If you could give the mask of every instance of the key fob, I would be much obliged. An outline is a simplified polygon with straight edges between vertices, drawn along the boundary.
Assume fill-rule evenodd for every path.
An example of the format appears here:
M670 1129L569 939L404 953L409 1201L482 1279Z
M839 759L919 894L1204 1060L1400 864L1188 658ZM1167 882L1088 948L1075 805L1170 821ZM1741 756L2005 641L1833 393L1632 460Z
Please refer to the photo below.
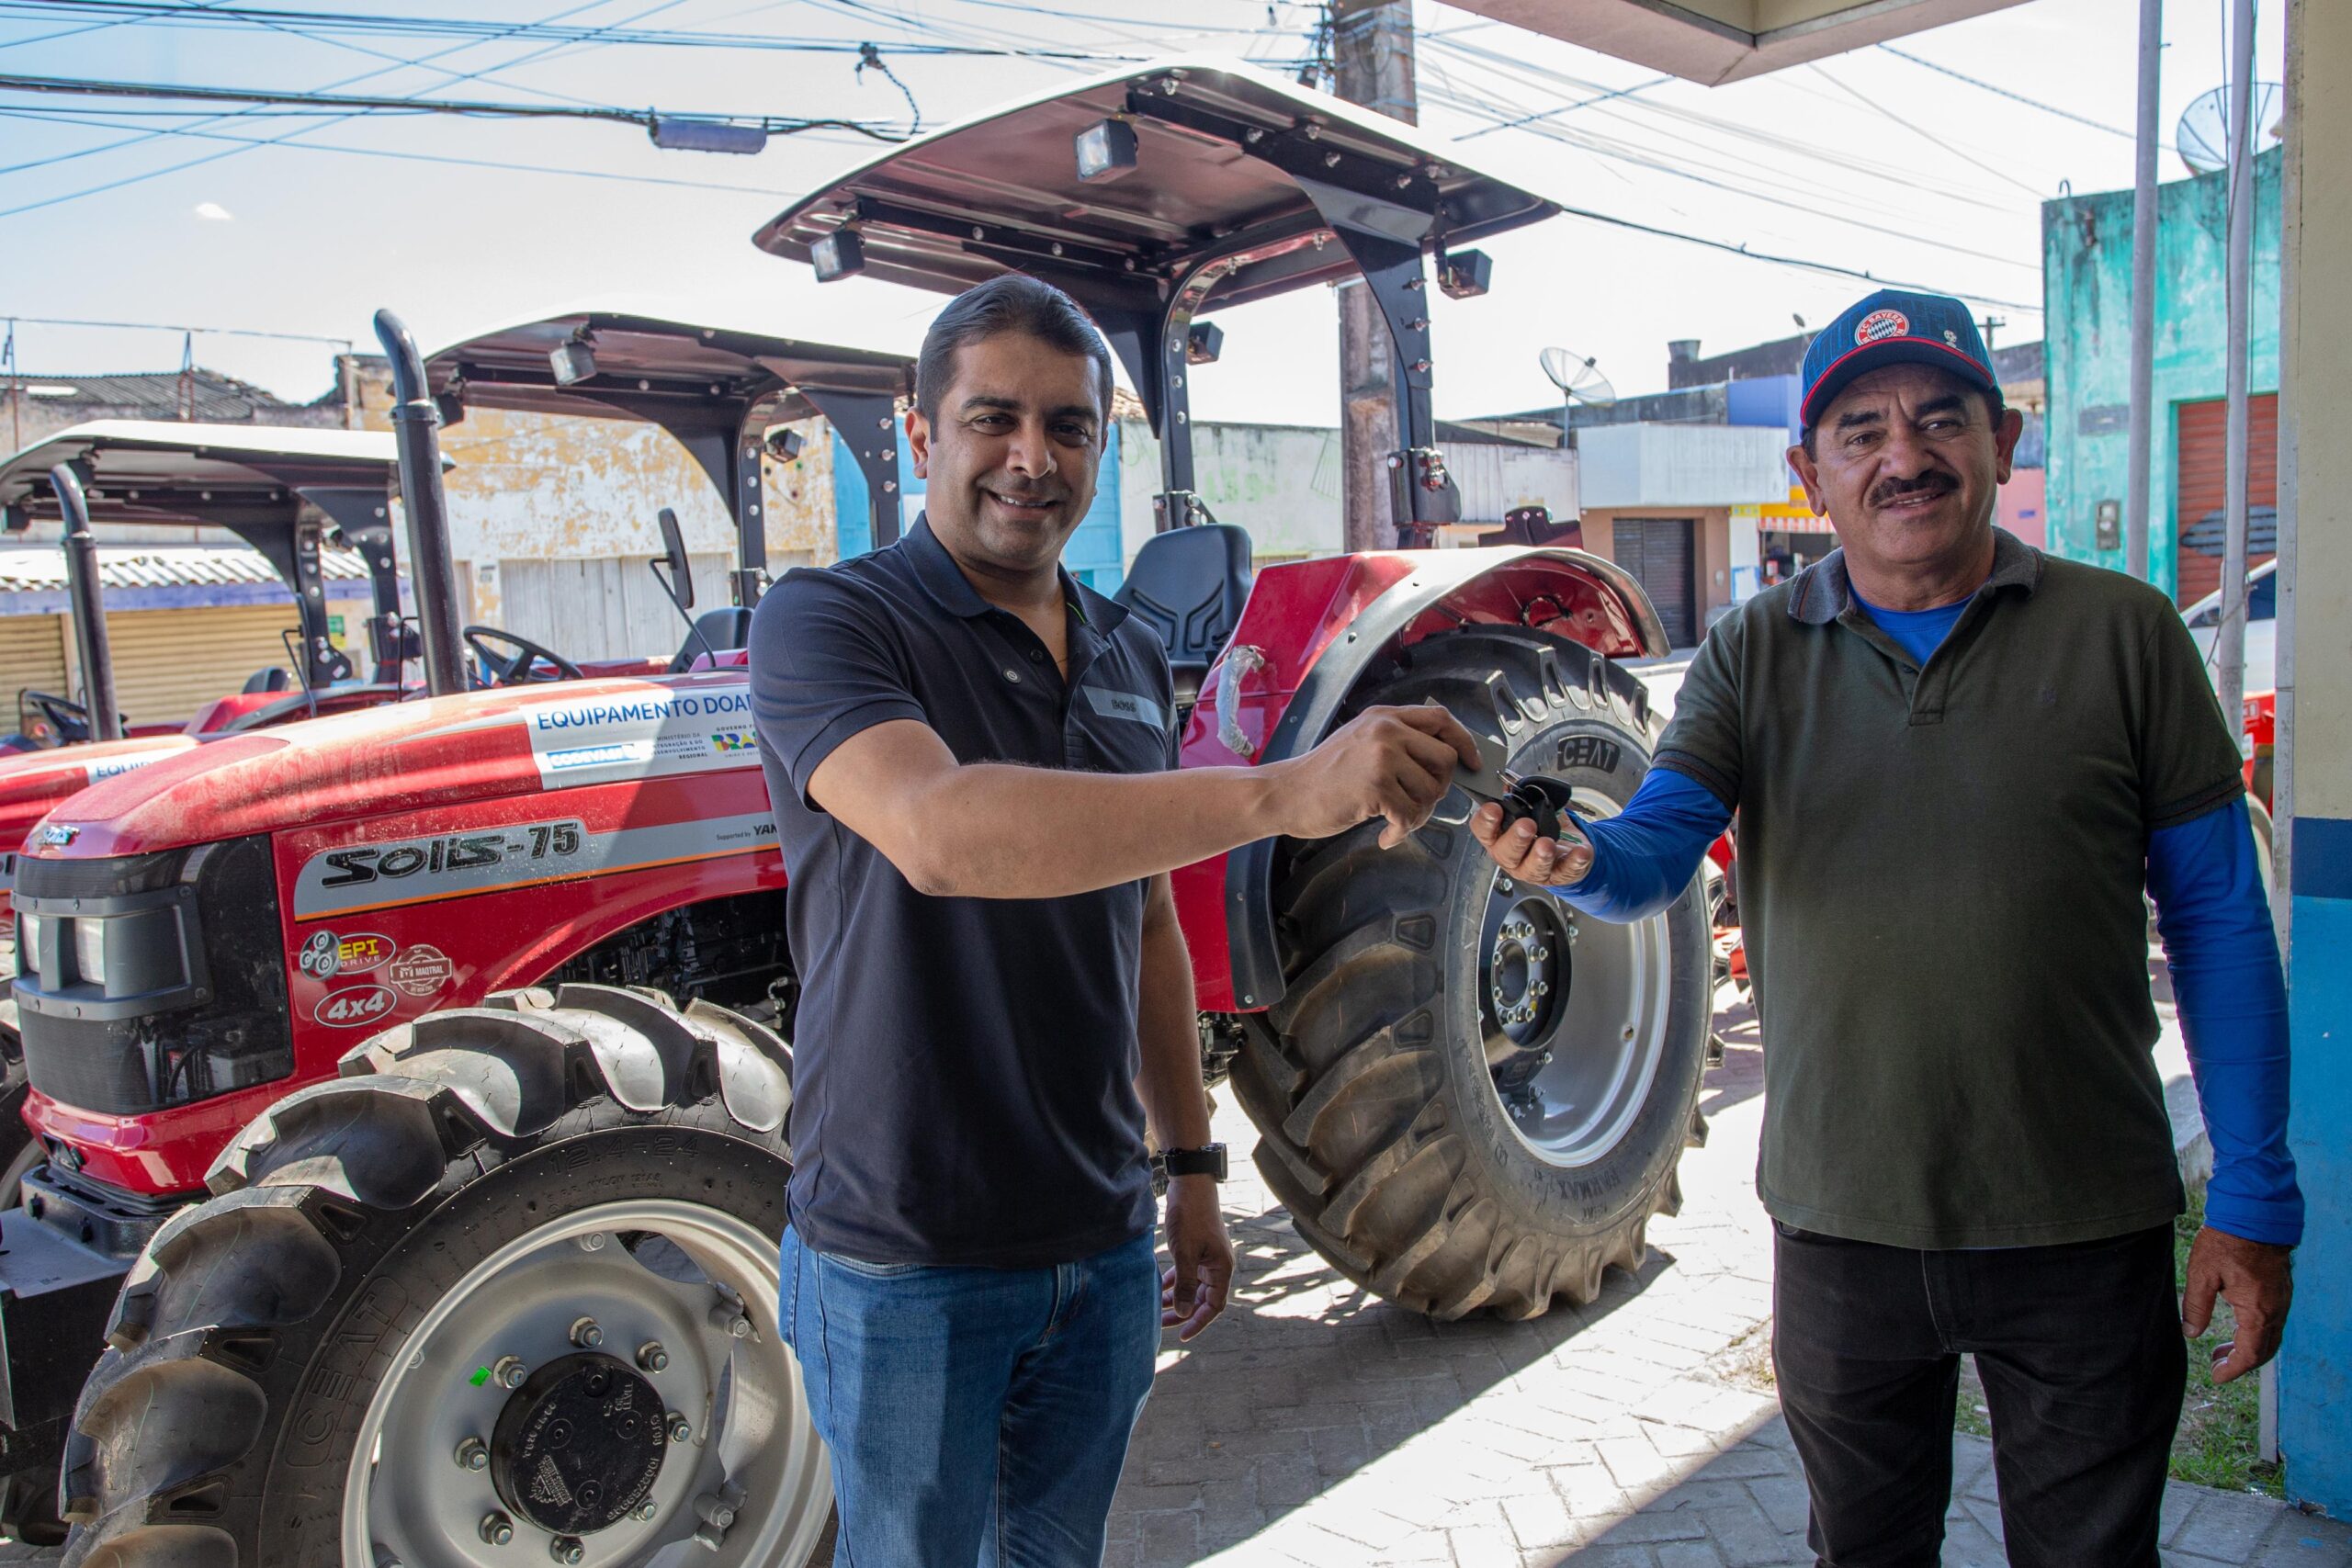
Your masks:
M1563 813L1572 805L1569 788L1555 780L1538 777L1518 779L1501 802L1504 817L1502 827L1506 829L1521 819L1532 819L1539 838L1557 840L1565 823Z

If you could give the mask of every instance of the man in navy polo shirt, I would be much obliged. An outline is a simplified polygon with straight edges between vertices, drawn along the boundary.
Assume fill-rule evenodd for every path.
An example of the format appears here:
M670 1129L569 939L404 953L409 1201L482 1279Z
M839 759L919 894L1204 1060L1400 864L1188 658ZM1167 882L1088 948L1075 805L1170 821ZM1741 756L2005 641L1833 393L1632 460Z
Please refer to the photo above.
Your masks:
M2163 593L2117 572L2042 556L1991 522L2019 434L1965 306L1948 298L1884 289L1854 304L1809 346L1795 471L1842 547L1719 621L1693 663L1651 771L1623 814L1544 844L1486 811L1472 826L1500 866L1603 919L1639 919L1677 897L1736 809L1742 911L1765 1046L1766 1100L1758 1190L1776 1226L1774 1351L1779 1393L1811 1491L1811 1543L1824 1568L1931 1568L1949 1497L1959 1358L1973 1353L1989 1404L2007 1552L2017 1568L2157 1568L2159 1509L2185 1381L2182 1333L2203 1334L2219 1293L2235 1311L2235 1337L2213 1351L2215 1382L2247 1374L2277 1351L2304 1212L2287 1144L2288 1059L2283 984L2233 742L2181 618ZM2143 891L2153 897L2215 1163L2181 1298L2174 1293L2173 1220L2184 1206L2154 1044Z
M1166 872L1265 836L1322 837L1384 816L1392 844L1425 820L1476 744L1442 709L1372 709L1303 758L1261 767L1175 771L1171 673L1155 634L1059 569L1059 553L1091 502L1112 397L1108 348L1075 303L1043 283L1008 275L958 296L926 335L907 434L929 510L898 545L826 570L792 571L760 604L751 638L752 700L789 879L786 926L804 986L795 1025L794 1153L780 1311L832 1461L843 1568L1073 1568L1100 1562L1107 1511L1165 1325L1189 1339L1223 1310L1233 1263L1214 1184L1224 1169L1201 1082L1191 968ZM1147 1127L1168 1158L1168 1272L1155 1269Z

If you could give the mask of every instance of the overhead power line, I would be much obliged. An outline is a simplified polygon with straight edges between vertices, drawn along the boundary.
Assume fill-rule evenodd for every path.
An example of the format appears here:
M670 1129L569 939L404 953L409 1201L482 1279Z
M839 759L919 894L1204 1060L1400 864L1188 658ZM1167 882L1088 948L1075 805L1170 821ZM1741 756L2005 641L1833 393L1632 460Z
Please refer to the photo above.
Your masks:
M907 138L867 122L840 118L738 115L666 116L652 111L582 106L514 103L324 93L282 92L187 85L141 83L0 73L0 91L304 107L330 111L425 113L488 118L577 119L637 125L654 132L666 120L677 119L757 129L771 134L792 134L817 129L840 130L894 143Z
M2136 131L2109 124L1969 74L1887 43L1879 43L1878 48L1899 58L2007 99L2083 126L2130 141L2137 141ZM2165 144L2167 151L2173 150L2169 144Z
M153 133L235 144L232 152L260 148L326 153L502 172L537 174L580 179L753 195L788 201L801 195L801 191L742 184L615 172L575 166L562 166L291 140L281 137L248 137L198 128L180 128ZM93 129L114 129L101 122L78 119L65 113L42 109L24 111L0 109L0 118L87 126ZM0 220L53 203L39 201L0 210Z
M740 50L856 55L871 46L852 39L585 25L548 22L517 24L473 17L323 12L249 6L219 5L197 7L163 0L0 0L0 13L50 20L101 15L125 22L199 26L253 26L296 30L313 37L333 35L514 40L537 42ZM1094 50L910 40L888 41L892 53L944 56L1009 56L1091 62L1142 58Z
M94 329L167 332L185 335L230 336L333 344L350 350L355 341L345 337L234 328L194 326L184 324L43 318L0 310L0 319L12 324Z

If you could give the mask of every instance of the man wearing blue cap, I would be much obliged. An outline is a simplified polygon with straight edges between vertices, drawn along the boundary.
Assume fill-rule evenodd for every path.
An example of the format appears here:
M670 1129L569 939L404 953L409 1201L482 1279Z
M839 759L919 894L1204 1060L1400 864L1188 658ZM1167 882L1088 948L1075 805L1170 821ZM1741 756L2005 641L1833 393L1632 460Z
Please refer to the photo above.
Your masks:
M2288 1078L2284 987L2244 797L2238 750L2180 618L2165 595L2120 573L2046 557L1992 525L2019 434L1965 307L1951 298L1883 289L1849 308L1809 346L1795 472L1842 547L1721 620L1694 660L1648 775L1623 814L1543 840L1486 807L1472 825L1500 867L1604 919L1643 919L1680 895L1709 842L1739 813L1742 917L1766 1051L1765 1117L1758 1190L1776 1225L1775 1364L1782 1404L1809 1481L1812 1546L1824 1568L1908 1568L1938 1562L1949 1493L1959 1356L1973 1353L1988 1397L2007 1555L2020 1568L2155 1568L2161 1495L2186 1377L2181 1335L2203 1333L2218 1292L2235 1311L2236 1338L2214 1352L2217 1382L2248 1373L2277 1350L2303 1211L2285 1139ZM2144 892L2153 896L2215 1162L2182 1302L2173 1296L2172 1222L2185 1205L2152 1046L2159 1032L2146 972Z

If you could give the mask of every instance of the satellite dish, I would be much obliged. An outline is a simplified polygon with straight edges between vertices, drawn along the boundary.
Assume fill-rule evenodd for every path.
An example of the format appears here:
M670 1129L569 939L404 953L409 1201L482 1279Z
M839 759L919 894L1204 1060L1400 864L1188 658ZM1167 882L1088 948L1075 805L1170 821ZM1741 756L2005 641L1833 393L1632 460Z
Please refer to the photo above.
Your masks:
M1617 397L1609 378L1598 370L1594 357L1580 357L1562 347L1546 347L1539 356L1544 372L1564 394L1569 404L1602 409L1613 404Z
M2176 147L2190 173L2199 175L2226 170L2229 163L2229 88L2220 86L2195 99L2182 114L2176 133ZM2282 107L2282 88L2277 83L2262 82L2255 85L2250 124L2257 150L2266 135L2275 135Z

